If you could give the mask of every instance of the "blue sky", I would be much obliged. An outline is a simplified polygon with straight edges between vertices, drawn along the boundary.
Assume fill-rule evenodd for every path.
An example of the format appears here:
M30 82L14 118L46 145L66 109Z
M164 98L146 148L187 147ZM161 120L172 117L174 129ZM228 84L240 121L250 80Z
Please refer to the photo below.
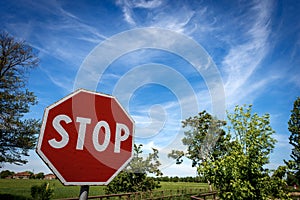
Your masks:
M253 104L253 110L259 114L270 113L272 127L277 132L274 136L278 141L275 149L271 156L269 167L273 168L283 163L283 159L289 159L291 147L288 143L289 134L287 124L294 100L300 95L300 28L299 17L300 1L294 1L165 1L161 0L77 1L29 1L3 0L0 4L1 20L0 29L5 30L17 38L24 39L39 52L40 63L39 67L31 71L28 81L28 86L37 96L39 104L33 107L27 117L42 118L44 109L76 89L79 84L88 86L94 77L97 84L90 89L117 96L136 122L136 143L142 143L146 152L152 147L158 148L161 153L163 171L165 175L176 176L196 175L196 170L190 167L191 163L187 160L182 166L177 166L165 156L169 149L176 147L181 148L180 143L182 132L180 121L189 116L193 116L204 109L222 117L217 111L223 108L212 101L223 102L226 110L231 111L235 105ZM89 71L90 76L82 76L81 71L87 68L93 54L99 60L105 60L112 51L103 52L99 55L98 49L106 41L120 36L124 38L122 34L133 33L130 38L113 47L118 49L129 48L130 44L144 41L138 31L152 27L155 45L150 37L148 42L153 44L153 48L141 48L121 54L105 67L94 68ZM201 72L197 66L185 58L190 55L198 55L196 50L188 45L173 51L168 46L182 43L181 37L195 42L203 48L202 59L210 58L214 63L216 79L207 80L210 76ZM31 150L28 164L20 167L5 164L4 169L19 171L29 170L50 172L35 152ZM223 92L208 85L217 79L222 84ZM171 32L171 37L167 34L162 35L164 28Z

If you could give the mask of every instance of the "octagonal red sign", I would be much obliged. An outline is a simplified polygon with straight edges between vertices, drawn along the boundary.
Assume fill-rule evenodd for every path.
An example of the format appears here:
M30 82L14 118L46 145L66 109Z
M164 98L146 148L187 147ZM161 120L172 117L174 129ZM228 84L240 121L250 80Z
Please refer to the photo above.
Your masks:
M130 161L133 155L134 122L117 100L117 99L111 96L80 89L51 105L45 109L42 125L37 147L37 152L42 159L57 176L64 185L104 185L109 183Z

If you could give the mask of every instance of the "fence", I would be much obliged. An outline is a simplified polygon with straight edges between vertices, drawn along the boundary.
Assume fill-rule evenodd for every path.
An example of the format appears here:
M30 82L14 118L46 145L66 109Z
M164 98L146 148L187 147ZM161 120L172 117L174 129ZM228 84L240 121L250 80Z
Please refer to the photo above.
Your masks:
M200 188L192 188L188 189L184 189L180 190L181 189L175 190L158 190L146 192L123 193L119 194L112 194L96 196L89 196L88 199L107 200L123 200L121 199L130 200L154 200L175 199L190 199L192 194L193 195L198 195L199 197L199 194L204 193L208 191L208 189ZM78 200L78 198L67 198L65 199L60 199L63 200Z
M191 196L191 199L198 200L202 200L211 199L215 200L217 197L217 191L212 191L214 192L208 192L199 194L196 196Z

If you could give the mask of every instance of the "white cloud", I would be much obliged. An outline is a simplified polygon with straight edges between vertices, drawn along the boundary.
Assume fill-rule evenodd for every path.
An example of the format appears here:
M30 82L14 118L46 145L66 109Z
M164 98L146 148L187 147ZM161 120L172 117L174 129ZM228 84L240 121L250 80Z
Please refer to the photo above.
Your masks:
M188 34L191 34L193 29L188 29L187 26L191 21L192 18L194 17L195 13L193 10L191 10L185 6L184 5L181 9L180 7L180 11L177 11L177 14L171 14L171 15L165 12L161 12L159 13L155 16L153 16L153 20L154 22L149 26L161 27L176 31L177 32Z
M149 138L155 137L157 135L164 129L166 121L166 115L164 109L159 106L154 106L157 108L152 107L150 111L149 117L144 114L140 113L140 115L135 115L133 114L132 116L136 123L135 132L135 138L141 139L144 138L144 139Z
M30 150L29 153L29 157L25 157L23 158L28 159L28 163L23 165L18 165L14 164L4 163L3 170L6 169L11 171L18 172L30 171L35 173L44 172L45 174L52 173L45 163L44 163L34 150Z
M151 152L152 154L152 149L154 148L155 149L159 149L158 145L157 147L156 144L153 142L155 141L151 141L147 143L144 143L142 149L144 152L144 153L149 152L147 153Z
M166 149L159 146L153 141L151 141L146 143L142 143L143 145L142 149L143 151L143 157L147 157L149 153L153 152L152 148L154 148L158 150L159 154L159 160L161 163L160 169L163 173L164 176L177 176L181 177L192 176L197 176L197 171L195 167L193 169L191 160L187 159L188 158L183 158L183 163L179 165L178 165L174 159L168 158L167 159L167 154L171 152L171 149ZM175 146L173 146L173 149L175 149Z
M116 3L120 6L123 12L124 21L133 26L137 27L141 27L145 26L150 27L160 27L164 28L183 33L190 34L194 31L197 26L196 24L192 24L192 28L187 26L191 23L191 19L194 17L195 13L192 8L188 7L185 3L176 2L179 4L174 8L160 0L147 1L143 0L133 1L121 0ZM136 11L135 8L141 8L146 10L147 14L141 21L139 15ZM174 6L174 4L171 5Z
M131 25L136 25L136 23L133 18L132 9L132 3L130 1L124 0L119 0L115 3L118 5L122 8L124 20Z
M197 173L197 169L194 167L192 167L192 163L190 160L186 159L184 159L183 163L179 165L174 163L176 162L174 160L170 161L170 165L161 169L163 173L164 176L173 176L183 177L190 176L194 177L198 175Z
M127 0L120 0L115 3L120 6L122 9L124 20L129 24L133 26L139 25L138 24L135 19L136 18L135 16L134 9L137 8L141 8L150 10L158 7L162 4L162 1L160 0L144 1L146 0L133 0L135 1Z
M241 33L248 39L243 43L231 46L228 54L224 59L222 64L224 68L227 75L227 79L225 85L226 94L229 105L233 105L246 98L249 98L249 95L254 91L264 88L263 86L267 84L270 80L265 75L262 80L257 83L256 80L252 79L255 72L260 66L261 62L265 57L269 51L268 47L269 43L268 39L270 32L269 22L271 13L271 7L268 2L264 1L265 2L260 2L254 5L251 11L246 15L250 17L246 24L251 27L244 33Z
M136 23L134 19L133 18L131 9L127 6L124 6L122 9L124 14L124 18L126 22L127 22L131 25L136 25Z
M280 148L284 148L290 150L292 149L292 145L289 144L289 135L286 134L282 134L276 133L272 136L277 140L276 147Z
M142 8L155 8L161 5L163 1L161 0L149 0L151 1L145 0L134 0L133 2L132 0L133 7Z
M7 24L7 27L10 32L17 36L21 34L21 38L29 41L31 45L43 53L54 57L66 63L71 63L73 66L82 62L82 60L91 49L89 48L105 39L107 37L100 33L98 29L78 17L74 14L64 9L60 3L56 1L51 1L42 3L33 1L29 1L22 5L26 11L27 9L37 16L42 15L42 17L46 13L50 16L49 18L58 20L43 20L43 18L33 17L29 18L25 24L24 21L19 19L15 20L13 23Z

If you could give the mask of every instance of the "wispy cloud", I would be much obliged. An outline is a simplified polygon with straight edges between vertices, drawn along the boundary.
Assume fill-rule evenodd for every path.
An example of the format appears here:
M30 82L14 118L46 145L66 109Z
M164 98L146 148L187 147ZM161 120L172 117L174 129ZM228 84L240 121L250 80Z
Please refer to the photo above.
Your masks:
M135 19L134 21L132 14L133 16L132 11L132 6L131 6L129 1L123 0L119 0L118 2L117 0L117 5L120 5L122 9L124 18L125 21L131 25L136 25Z
M146 8L150 9L151 8L155 8L161 5L164 2L161 0L153 0L149 1L145 0L134 0L136 1L132 1L134 7L139 8Z
M179 32L183 33L190 34L196 26L196 24L192 24L191 21L195 15L195 11L187 5L183 3L177 2L171 6L165 2L160 0L144 1L145 0L136 1L122 0L117 1L117 5L122 8L124 21L131 25L131 26L138 27L146 26L151 27L160 27L165 28ZM146 13L142 17L143 19L141 20L141 12L136 10L137 9L144 9ZM175 4L179 4L175 8L173 7ZM191 24L192 28L186 28Z
M125 21L131 25L137 25L136 21L135 20L135 14L133 9L138 8L149 9L153 9L159 7L162 3L162 1L160 0L150 0L152 1L138 0L133 1L127 0L120 0L116 2L122 9L124 18Z
M57 76L57 74L53 74L48 71L47 69L43 68L40 69L48 76L48 77L52 83L58 87L63 89L66 93L68 93L72 92L73 86L73 78L72 78L66 74L64 75Z
M44 2L42 3L33 1L29 1L25 4L22 4L23 10L34 13L28 20L28 23L24 23L21 19L15 19L13 22L6 25L9 32L17 36L20 34L22 38L29 42L34 48L38 49L40 58L43 63L43 67L47 68L49 80L54 84L63 89L69 91L72 89L71 84L74 80L74 73L79 68L80 64L86 56L91 51L94 46L107 38L98 30L96 26L91 25L88 21L77 16L78 13L72 13L64 8L59 2L55 1ZM63 75L57 75L59 74L52 75L50 72L50 68L54 68L54 71L59 71L55 69L57 66L50 65L44 61L44 57L49 59L50 56L54 60L60 60L65 66ZM46 19L43 17L46 13L50 17Z
M22 5L22 10L33 12L36 15L29 18L25 15L24 18L28 18L28 22L26 23L19 19L14 20L12 23L6 25L9 31L16 36L21 35L22 38L30 42L35 47L44 53L54 57L64 62L76 64L81 62L82 60L91 49L85 49L81 47L91 46L91 47L108 38L99 32L99 30L74 14L64 9L60 3L56 1L43 2L43 3L33 1L29 1ZM50 16L52 20L44 20L45 13Z
M240 24L246 32L240 32L248 39L244 42L236 45L231 45L229 52L224 59L222 64L225 70L227 77L225 84L226 93L227 99L229 104L235 104L246 97L248 98L251 93L257 89L261 89L269 82L268 78L264 76L262 80L258 84L253 77L255 70L260 67L261 62L267 54L269 49L269 44L268 37L270 33L269 21L272 8L269 2L266 1L262 2L260 1L255 4L245 18L246 19L250 18L246 23ZM242 26L247 23L247 27ZM249 26L249 30L245 29Z

